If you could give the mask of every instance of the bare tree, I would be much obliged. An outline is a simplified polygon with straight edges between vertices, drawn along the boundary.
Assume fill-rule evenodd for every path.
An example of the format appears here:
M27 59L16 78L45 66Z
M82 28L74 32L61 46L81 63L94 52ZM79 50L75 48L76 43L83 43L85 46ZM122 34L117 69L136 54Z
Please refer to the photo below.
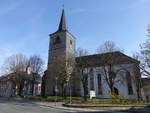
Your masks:
M34 96L34 86L36 78L36 75L41 75L39 74L43 73L44 67L44 62L40 56L38 55L34 55L30 57L28 61L28 72L29 70L32 75L32 79L33 77L32 82L32 96Z
M133 52L132 55L132 57L138 61L140 61L141 57L140 53L136 52Z
M136 86L136 90L138 98L138 101L142 100L141 99L141 86L142 88L141 76L143 72L144 71L139 71L142 70L142 66L140 62L141 57L140 53L136 52L134 52L132 57L138 61L134 66L134 69L135 77L133 77L134 82L135 80Z
M42 58L38 55L34 55L30 57L28 62L29 70L31 73L35 73L39 74L43 73L44 68L43 70L44 66L44 62Z
M75 68L75 59L71 57L72 58L67 58L64 56L59 56L57 57L56 57L52 63L50 68L51 70L51 74L54 75L55 75L54 81L55 79L56 83L56 85L57 87L60 86L62 87L60 88L61 90L62 97L66 98L67 94L67 92L68 84L72 76L72 74ZM58 80L59 82L59 83L57 82Z
M10 73L21 72L25 72L26 70L27 65L27 61L28 61L25 55L18 53L20 54L16 54L11 56L7 58L4 64L6 65L4 65L5 69L5 70L7 74Z
M65 70L64 76L61 76L62 80L63 92L63 97L66 98L67 90L67 89L69 85L69 81L71 85L71 80L73 77L72 76L73 72L75 69L75 59L71 57L70 58L66 58L65 61L65 66L64 64Z
M141 75L146 76L146 77L150 76L150 32L150 27L148 27L148 34L149 34L148 36L147 34L148 38L145 43L140 44L140 48L141 48L140 52L137 52L133 53L133 58L134 58L140 61L140 67L139 67L141 71Z
M141 74L145 76L150 76L150 25L148 28L148 35L149 33L148 38L145 43L144 43L140 45L141 49L141 69L143 73Z
M90 53L85 49L81 48L77 48L76 53L76 57L79 57L88 55Z
M141 98L141 96L140 91L142 86L141 79L141 75L143 76L150 77L150 27L149 25L147 30L148 32L148 38L144 44L143 42L140 46L141 50L139 54L138 52L133 53L133 58L139 61L140 64L135 65L136 67L135 74L136 72L136 78L133 78L136 80L137 92L138 96L138 100L142 99Z
M121 77L118 77L119 74L118 74L120 70L115 70L115 65L118 61L119 62L120 59L117 58L117 60L114 60L113 57L113 52L120 51L124 51L122 50L118 47L116 45L113 41L107 41L105 42L98 47L97 50L98 53L105 53L112 52L106 56L105 59L104 66L102 67L102 71L104 78L110 89L111 93L114 93L114 84L116 84L116 83L121 81L122 80ZM121 79L118 79L119 78Z
M138 52L133 53L133 58L139 61L140 64L135 65L136 67L135 74L136 72L136 79L135 77L137 89L138 99L139 101L141 98L141 96L140 91L142 86L141 79L141 75L143 76L150 77L150 27L149 25L147 30L148 32L148 38L144 44L143 42L140 46L141 50L140 53Z
M6 74L11 74L12 76L12 78L11 78L14 82L17 87L17 92L19 96L21 96L22 88L23 88L24 76L27 70L27 61L28 61L25 55L21 54L17 54L13 55L7 58L4 64L4 68L2 68L6 70Z
M118 94L118 93L115 88L115 84L119 83L119 82L123 83L124 76L120 73L123 73L124 69L121 65L119 67L119 63L120 59L119 58L115 59L117 58L114 59L113 53L109 53L111 54L107 54L106 58L105 56L105 61L103 66L101 68L101 72L103 77L110 89L110 92L113 93ZM117 69L114 67L118 66L119 68Z
M78 73L76 74L79 74L82 84L84 92L84 101L87 101L88 89L88 79L89 71L90 73L87 63L88 65L87 61L88 62L87 60L82 58L82 56L84 56L88 55L88 51L84 49L80 48L78 48L76 52L77 60L77 71Z
M29 70L32 76L31 78L33 78L33 85L35 81L35 75L40 74L43 70L42 71L43 67L43 63L44 64L42 59L38 56L34 55L35 56L31 56L28 60L27 57L25 55L21 54L17 54L13 55L7 58L4 64L3 69L5 70L5 74L7 75L11 75L10 78L14 84L17 88L17 93L20 97L24 86L24 82L27 74L28 74ZM34 91L34 86L33 89L32 91Z
M107 41L105 42L98 47L97 49L97 53L103 53L112 52L119 51L123 52L123 50L122 50L118 47L116 45L113 41Z

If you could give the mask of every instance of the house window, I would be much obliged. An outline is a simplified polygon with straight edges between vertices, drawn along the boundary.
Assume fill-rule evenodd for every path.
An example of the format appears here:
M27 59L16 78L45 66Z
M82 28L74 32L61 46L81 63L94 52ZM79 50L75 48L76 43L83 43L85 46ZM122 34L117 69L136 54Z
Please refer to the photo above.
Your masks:
M102 82L101 75L99 74L97 75L98 85L98 95L102 95Z
M90 72L90 90L94 90L94 78L93 69L91 69Z
M133 91L132 84L131 76L129 72L127 72L126 75L127 85L128 89L128 93L129 95L133 95Z

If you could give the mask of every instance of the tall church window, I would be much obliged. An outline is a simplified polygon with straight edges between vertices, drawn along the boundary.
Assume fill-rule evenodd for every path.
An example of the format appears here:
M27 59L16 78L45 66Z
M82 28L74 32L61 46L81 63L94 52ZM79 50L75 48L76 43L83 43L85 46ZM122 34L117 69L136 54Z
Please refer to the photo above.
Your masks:
M133 93L132 82L130 72L127 72L126 75L127 85L128 89L128 93L129 95L133 95Z
M94 78L93 69L90 69L90 90L94 90Z
M70 44L72 45L72 40L70 40Z
M101 95L102 95L102 79L100 74L97 75L98 85L98 94Z

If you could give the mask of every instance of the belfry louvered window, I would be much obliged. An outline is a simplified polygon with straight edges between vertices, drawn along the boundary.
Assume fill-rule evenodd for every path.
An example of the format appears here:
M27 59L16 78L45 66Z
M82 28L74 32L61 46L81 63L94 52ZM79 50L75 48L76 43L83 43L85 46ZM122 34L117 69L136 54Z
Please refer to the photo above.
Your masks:
M59 36L57 36L54 41L54 44L59 44L61 41Z

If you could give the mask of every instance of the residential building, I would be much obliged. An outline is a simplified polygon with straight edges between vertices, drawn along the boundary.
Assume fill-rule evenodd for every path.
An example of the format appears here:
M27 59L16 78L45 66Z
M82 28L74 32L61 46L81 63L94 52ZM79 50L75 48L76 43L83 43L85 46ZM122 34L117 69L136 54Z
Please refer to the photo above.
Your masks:
M12 74L9 74L5 76L1 76L0 79L0 96L7 97L11 96L15 96L18 95L17 86L15 80L14 81L16 74L14 73L10 73ZM23 96L32 96L33 83L33 74L29 74L25 73L22 81L22 87L23 85L22 89L21 94ZM34 89L34 96L41 95L41 85L42 79L40 75L34 75L35 76Z

